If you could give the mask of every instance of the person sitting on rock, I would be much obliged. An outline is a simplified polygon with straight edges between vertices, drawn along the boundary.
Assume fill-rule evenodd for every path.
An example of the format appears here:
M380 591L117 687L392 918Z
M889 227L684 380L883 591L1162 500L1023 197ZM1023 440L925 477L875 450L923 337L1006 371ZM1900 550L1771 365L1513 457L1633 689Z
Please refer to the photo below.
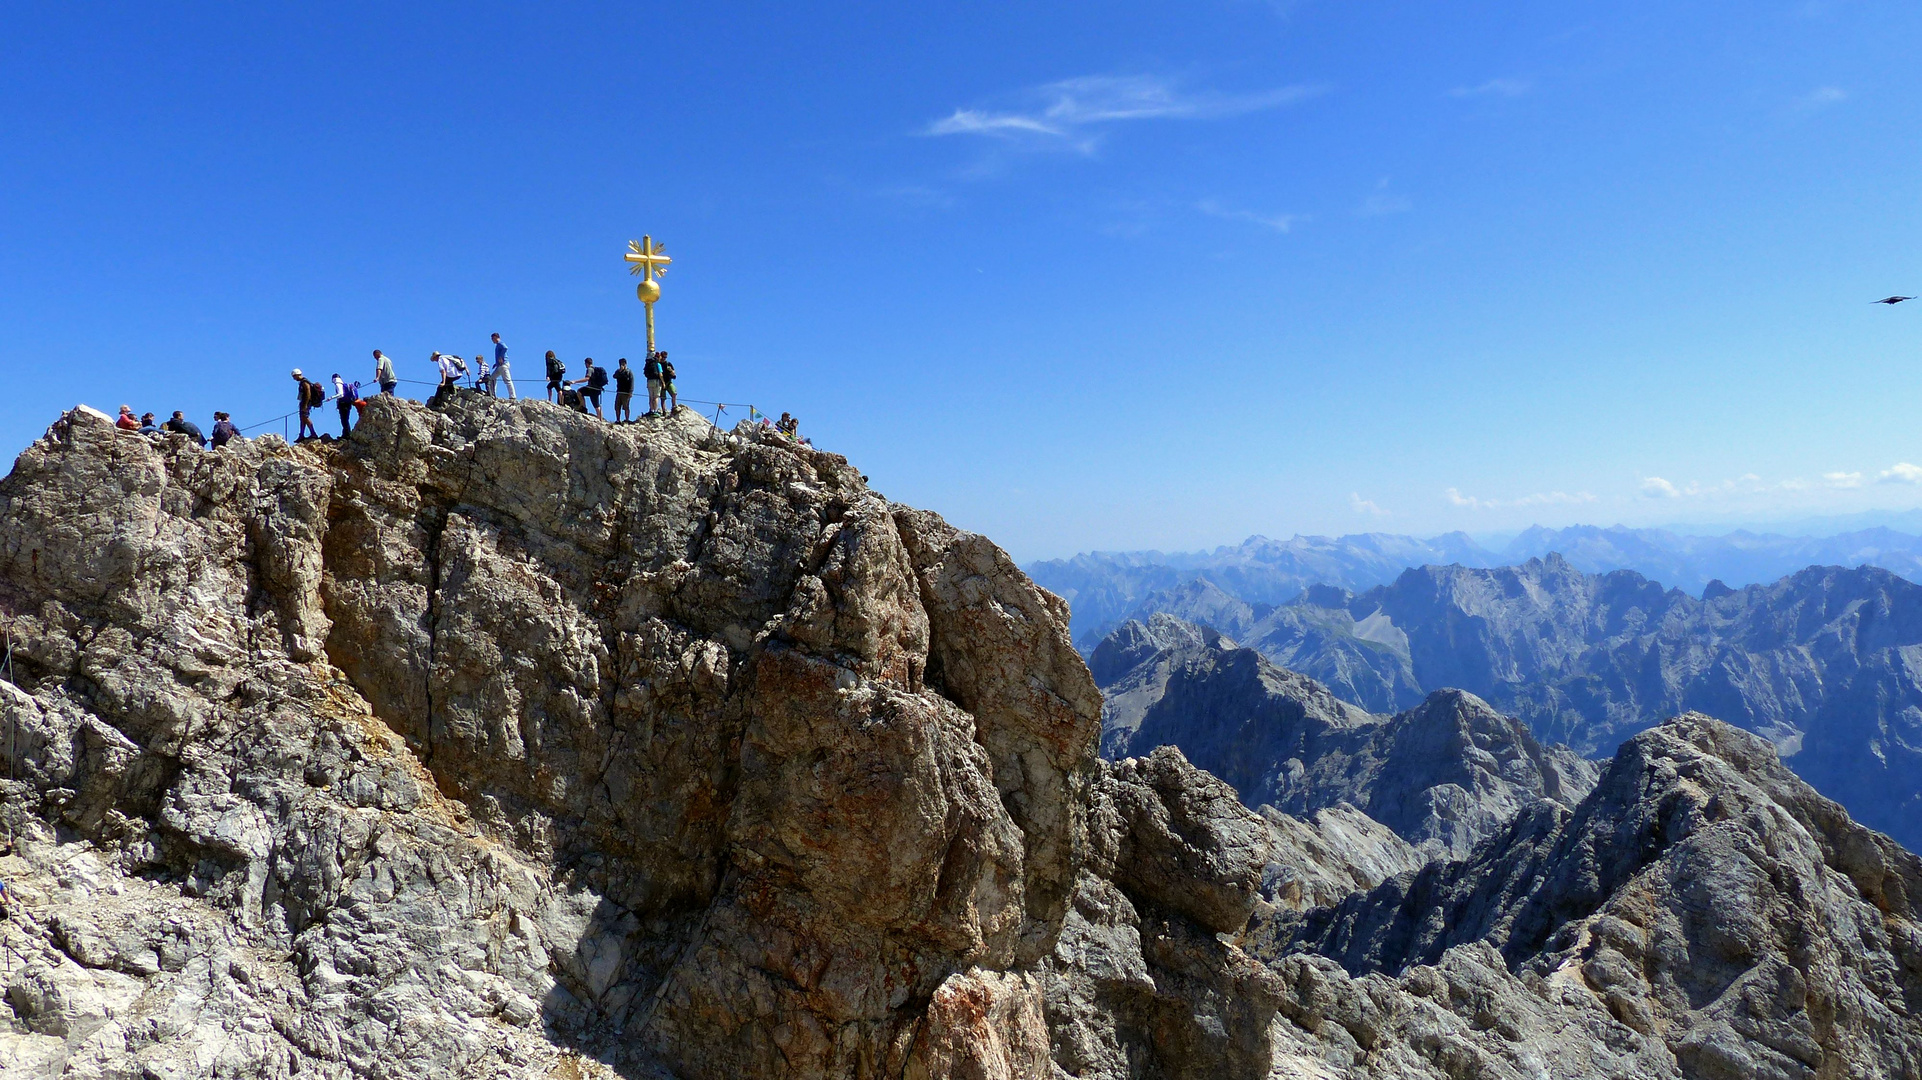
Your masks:
M185 435L194 441L196 445L204 449L206 445L205 436L197 426L185 418L183 411L176 410L164 426L167 431Z
M162 429L156 424L156 418L154 413L148 412L141 417L139 429L139 434L152 436L160 434Z
M240 437L239 429L233 424L228 413L216 411L215 416L215 422L212 429L211 442L213 448L217 450L234 439Z
M117 429L130 431L138 431L140 425L129 405L124 404L119 407L118 416L115 423Z

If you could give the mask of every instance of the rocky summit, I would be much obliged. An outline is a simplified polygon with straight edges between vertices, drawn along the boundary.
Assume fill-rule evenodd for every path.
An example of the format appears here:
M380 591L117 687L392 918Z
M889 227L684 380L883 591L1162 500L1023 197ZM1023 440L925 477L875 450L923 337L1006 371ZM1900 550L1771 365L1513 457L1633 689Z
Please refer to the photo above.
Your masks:
M1794 779L1766 742L1703 718L1684 718L1632 739L1589 792L1529 788L1469 843L1448 832L1421 850L1389 807L1355 803L1402 753L1526 773L1476 739L1494 730L1465 695L1413 711L1392 737L1328 735L1356 767L1296 778L1326 793L1259 813L1177 750L1101 758L1102 694L1070 641L1066 603L1030 582L992 542L878 495L844 458L745 427L720 432L693 415L615 428L539 401L503 402L457 390L424 405L377 397L350 439L290 446L271 436L206 453L182 436L140 437L83 407L62 416L0 482L0 609L9 650L4 705L0 1074L11 1077L1097 1078L1922 1076L1921 864ZM1186 677L1151 662L1143 686Z

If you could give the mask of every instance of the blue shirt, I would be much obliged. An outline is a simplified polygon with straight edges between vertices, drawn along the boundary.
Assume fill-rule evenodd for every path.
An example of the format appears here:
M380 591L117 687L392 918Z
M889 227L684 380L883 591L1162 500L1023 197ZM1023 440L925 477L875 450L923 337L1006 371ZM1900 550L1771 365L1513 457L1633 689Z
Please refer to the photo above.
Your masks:
M498 342L495 345L495 362L496 366L506 362L508 350L504 343Z

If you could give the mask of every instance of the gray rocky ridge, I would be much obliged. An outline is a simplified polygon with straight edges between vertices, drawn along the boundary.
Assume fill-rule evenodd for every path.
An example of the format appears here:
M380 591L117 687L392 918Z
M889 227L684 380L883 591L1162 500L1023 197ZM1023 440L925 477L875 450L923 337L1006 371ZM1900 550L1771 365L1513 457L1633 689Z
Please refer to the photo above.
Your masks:
M1172 747L1111 761L1098 756L1102 695L1069 639L1067 609L985 539L878 496L841 457L690 417L615 428L538 401L502 402L455 391L425 405L377 397L349 440L290 447L272 436L206 453L179 436L138 437L84 407L62 417L0 483L0 609L14 667L0 690L6 770L0 874L16 895L0 931L0 1075L11 1077L855 1077L976 1078L1917 1075L1917 860L1800 785L1760 742L1703 719L1636 740L1579 803L1527 802L1456 861L1433 861L1350 800L1257 813ZM1435 731L1482 731L1468 699L1445 701ZM1687 913L1752 903L1756 918L1728 931ZM1449 735L1434 752L1481 763L1482 746Z

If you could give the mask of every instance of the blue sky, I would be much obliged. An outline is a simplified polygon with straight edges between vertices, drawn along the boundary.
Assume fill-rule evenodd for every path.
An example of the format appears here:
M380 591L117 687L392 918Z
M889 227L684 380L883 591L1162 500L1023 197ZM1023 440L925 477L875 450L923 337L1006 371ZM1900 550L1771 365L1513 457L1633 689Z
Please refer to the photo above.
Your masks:
M1529 524L1754 521L1922 506L1922 305L1871 306L1889 292L1922 292L1922 6L1904 2L1299 3L731 5L189 6L5 3L0 16L0 434L12 452L74 402L266 420L290 407L289 367L365 374L374 346L424 380L431 349L476 351L499 329L535 390L539 354L638 356L642 314L619 256L627 240L651 232L676 259L656 314L688 397L795 411L819 445L849 454L885 493L994 536L1023 560L1094 548L1198 548L1261 533L1499 531Z

